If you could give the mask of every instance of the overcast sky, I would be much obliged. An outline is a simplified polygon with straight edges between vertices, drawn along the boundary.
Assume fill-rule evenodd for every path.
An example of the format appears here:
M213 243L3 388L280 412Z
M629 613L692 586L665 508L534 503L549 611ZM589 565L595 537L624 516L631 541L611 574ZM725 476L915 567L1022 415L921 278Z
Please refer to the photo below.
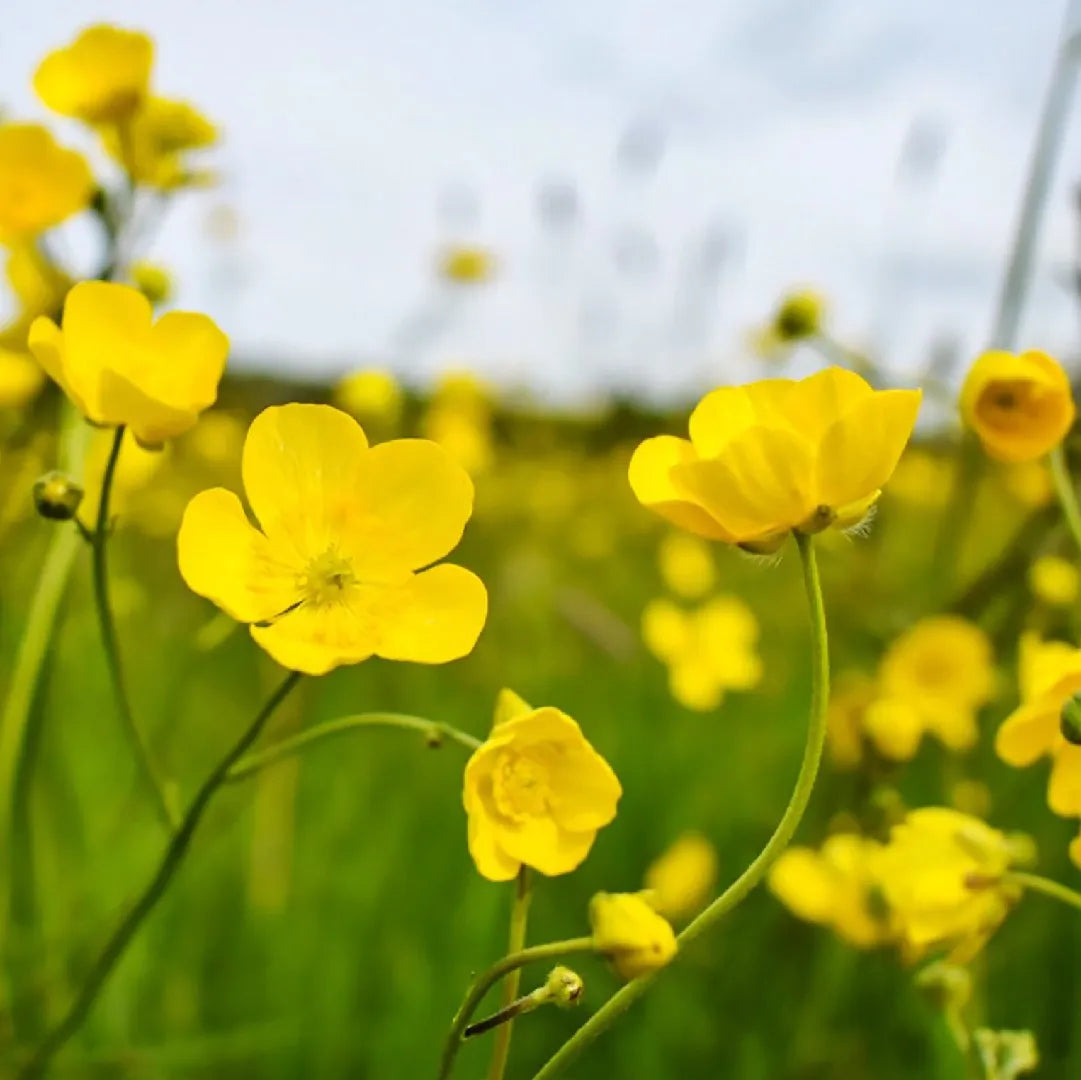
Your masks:
M4 21L0 41L0 100L19 116L43 117L28 88L36 59L94 20L147 29L158 39L157 89L195 102L222 124L225 144L209 158L225 179L214 194L183 197L151 252L178 271L181 305L208 310L232 336L237 356L322 375L373 362L419 379L460 363L566 396L605 383L650 392L674 392L748 374L745 334L789 284L813 283L830 296L837 333L855 342L880 341L893 367L910 368L945 333L972 351L983 345L1064 7L1060 0L388 0L38 0ZM1078 319L1064 282L1075 252L1072 187L1081 177L1081 109L1057 180L1025 342L1053 350L1074 350ZM467 294L440 286L433 273L434 252L451 239L488 244L500 259L497 283ZM237 208L241 232L232 246L207 238L207 213L222 201ZM911 166L898 184L898 162L907 143Z

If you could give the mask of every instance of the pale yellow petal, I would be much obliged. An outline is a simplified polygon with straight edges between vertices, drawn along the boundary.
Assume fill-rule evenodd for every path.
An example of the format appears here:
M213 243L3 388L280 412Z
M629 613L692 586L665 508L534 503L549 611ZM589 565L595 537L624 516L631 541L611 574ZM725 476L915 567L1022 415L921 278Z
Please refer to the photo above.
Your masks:
M251 636L278 663L288 669L312 675L322 675L339 666L361 662L374 654L377 644L377 630L361 605L359 611L346 604L337 603L320 606L306 603L265 625L252 624Z
M479 873L488 880L495 882L509 881L515 878L521 865L519 861L506 854L500 846L498 829L482 813L472 813L468 819L468 849Z

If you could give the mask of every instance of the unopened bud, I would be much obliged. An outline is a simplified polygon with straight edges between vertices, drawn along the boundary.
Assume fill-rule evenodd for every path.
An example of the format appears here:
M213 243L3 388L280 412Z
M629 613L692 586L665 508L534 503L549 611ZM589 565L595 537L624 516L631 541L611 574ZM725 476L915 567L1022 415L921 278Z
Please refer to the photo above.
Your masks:
M1081 745L1081 695L1075 694L1066 701L1062 708L1060 715L1060 728L1062 735L1066 741L1073 745Z
M555 967L549 974L545 984L545 990L549 1001L561 1008L568 1008L580 1003L584 990L584 984L580 976L572 970L561 965Z
M84 494L82 486L72 479L59 471L52 471L39 478L33 485L33 496L37 512L49 520L64 521L72 520L75 516Z

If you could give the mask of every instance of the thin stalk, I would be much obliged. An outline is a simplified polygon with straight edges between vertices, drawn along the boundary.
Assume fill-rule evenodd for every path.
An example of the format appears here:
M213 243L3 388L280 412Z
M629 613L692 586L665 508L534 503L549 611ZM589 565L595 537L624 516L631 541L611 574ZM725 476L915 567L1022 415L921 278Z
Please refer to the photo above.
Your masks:
M515 883L515 894L510 923L507 954L520 953L525 946L529 910L532 894L532 883L529 869L524 864L520 867ZM503 1080L508 1060L513 1023L513 1018L503 1023L496 1034L488 1076L489 1080ZM503 982L501 1011L507 1009L518 997L520 985L520 969L516 969Z
M829 695L829 671L827 626L812 538L796 533L795 537L801 558L804 582L810 613L812 653L812 687L808 727L802 762L793 793L777 827L758 856L735 881L683 930L677 939L681 952L700 937L715 928L765 877L769 869L790 842L806 810L819 768L826 734L826 714ZM556 1075L612 1025L652 984L658 973L651 973L629 982L607 1001L552 1057L535 1076L533 1080L545 1080Z
M534 962L558 960L569 955L595 951L592 937L580 937L531 947L503 957L475 979L453 1020L444 1048L437 1080L446 1080L451 1074L464 1032L473 1014L490 988L506 975Z
M359 729L376 726L393 727L420 733L434 746L447 739L473 751L482 745L480 740L448 724L410 715L389 713L365 713L343 717L317 724L299 733L272 745L261 751L243 756L229 771L226 780L230 783L246 779L265 768L300 752L312 744Z
M202 784L172 837L153 876L134 905L112 935L88 974L78 994L65 1015L50 1031L18 1075L18 1080L36 1080L44 1075L53 1057L80 1028L96 1001L103 986L140 927L167 891L188 850L197 828L213 796L224 783L230 769L252 745L275 710L299 682L300 674L292 671L265 703L249 726Z
M156 809L169 832L175 832L178 824L175 812L166 798L164 788L144 739L135 720L125 684L117 634L109 594L107 547L110 530L109 506L117 466L126 428L122 425L117 428L103 476L96 523L91 542L94 596L107 667L120 717L140 772L154 799Z
M1004 881L1019 885L1028 890L1047 896L1081 911L1081 893L1059 883L1041 876L1023 872L1010 872L1005 876Z
M1049 452L1048 461L1054 489L1070 534L1081 551L1081 508L1065 457L1063 446L1059 444Z

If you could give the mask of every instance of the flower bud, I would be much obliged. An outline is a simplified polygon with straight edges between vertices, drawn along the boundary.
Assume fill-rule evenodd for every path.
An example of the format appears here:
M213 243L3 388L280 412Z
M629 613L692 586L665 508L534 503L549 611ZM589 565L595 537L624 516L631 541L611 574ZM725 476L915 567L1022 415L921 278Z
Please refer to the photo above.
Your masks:
M564 966L560 965L552 969L547 978L544 989L546 994L547 1000L561 1008L569 1008L579 1003L584 991L584 985L580 976L572 970Z
M59 471L52 471L39 478L33 485L33 497L37 511L41 516L51 520L62 521L72 520L75 516L84 494L82 486L72 479Z
M1081 745L1081 694L1075 694L1064 703L1060 715L1060 728L1063 738L1072 745Z
M933 962L922 969L916 976L915 985L932 1003L943 1009L960 1008L967 1004L971 996L972 984L971 976L966 968L940 960Z

